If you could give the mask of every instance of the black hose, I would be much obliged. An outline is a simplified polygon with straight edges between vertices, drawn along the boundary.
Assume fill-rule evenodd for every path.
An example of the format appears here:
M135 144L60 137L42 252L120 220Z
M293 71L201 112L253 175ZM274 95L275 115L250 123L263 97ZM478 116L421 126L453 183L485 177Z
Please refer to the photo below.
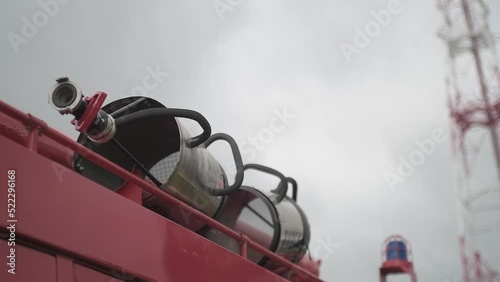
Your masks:
M121 108L116 110L108 115L115 117L120 114L130 109L139 104L145 100L147 99L143 97L129 104L128 104Z
M291 178L292 177L287 177L287 181L292 184L292 198L296 203L297 201L298 185L295 179Z
M189 139L188 144L190 148L196 147L208 140L211 134L211 127L209 123L203 115L197 112L192 110L169 108L151 108L132 113L119 118L116 120L117 126L118 124L127 123L133 121L158 117L175 117L186 118L191 119L197 122L203 130L203 132L197 136Z
M277 188L271 191L273 193L278 194L277 198L276 199L278 203L282 201L286 195L287 194L288 186L288 180L283 174L276 170L262 165L256 164L246 164L243 168L244 170L248 169L252 169L268 173L276 176L280 179L280 183L279 183Z
M224 133L219 133L212 135L204 144L206 148L215 141L218 140L223 140L227 142L230 146L233 156L234 161L236 166L236 173L234 183L230 186L223 189L217 189L209 188L208 191L214 196L225 196L235 191L240 188L244 178L242 158L237 144L233 138L229 135Z

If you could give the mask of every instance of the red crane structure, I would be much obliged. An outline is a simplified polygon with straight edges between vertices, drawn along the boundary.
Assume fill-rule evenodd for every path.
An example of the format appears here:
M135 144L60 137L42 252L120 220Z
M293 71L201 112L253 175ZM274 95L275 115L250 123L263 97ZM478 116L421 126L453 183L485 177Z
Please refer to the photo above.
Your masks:
M405 238L399 235L393 235L387 239L382 246L382 260L383 262L380 268L380 282L387 282L387 276L391 274L407 274L410 276L411 282L417 282L417 278L416 274L414 270L413 263L411 257L411 253L410 246Z
M1 209L0 216L0 265L0 281L17 282L35 281L39 282L196 281L218 281L319 282L319 263L306 254L311 232L306 216L297 204L297 182L275 170L256 164L243 164L237 145L228 134L211 134L210 123L196 111L168 108L148 97L126 97L100 108L107 94L100 92L86 98L74 83L63 76L55 86L48 100L62 114L72 114L75 118L72 122L81 133L77 142L59 132L40 119L0 101L0 167L2 183L8 188L0 194ZM217 139L229 142L238 173L230 186L222 168L206 148ZM268 193L242 184L245 169L254 169L280 177L280 186ZM185 132L177 117L193 119L199 123L204 132L194 138ZM287 196L289 182L293 187L292 197Z
M492 223L498 218L500 206L500 147L498 130L500 118L500 77L495 46L495 40L488 23L489 10L487 4L482 0L438 0L438 6L444 16L445 24L439 35L446 42L449 58L449 73L446 80L449 111L452 123L451 132L454 157L457 162L457 184L461 259L464 282L500 281L500 276L497 271L487 263L486 258L498 258L499 234L492 234L495 230ZM482 246L478 243L488 241L488 246Z

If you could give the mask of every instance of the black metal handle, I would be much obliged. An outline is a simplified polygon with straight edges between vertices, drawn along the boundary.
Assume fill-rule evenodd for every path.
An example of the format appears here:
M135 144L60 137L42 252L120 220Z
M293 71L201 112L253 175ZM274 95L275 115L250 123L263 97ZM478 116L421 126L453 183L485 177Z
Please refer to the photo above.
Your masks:
M211 133L211 127L208 121L203 115L198 112L192 110L182 109L177 109L167 108L167 111L174 117L188 118L197 122L203 130L203 132L196 136L189 139L188 144L190 148L196 147L202 144L207 141L210 137Z
M287 177L287 181L292 184L292 198L296 203L297 201L298 185L295 179L291 178L292 177Z
M197 136L193 137L188 140L188 146L191 148L196 147L201 144L202 144L208 140L211 134L211 128L210 124L205 117L201 114L197 112L192 110L171 108L151 108L135 112L130 114L119 118L116 120L117 124L124 123L128 122L130 120L134 120L143 118L164 117L174 117L187 118L196 121L200 126L203 130L203 132Z
M214 196L223 196L227 195L236 190L240 188L243 181L244 176L243 171L243 163L240 151L238 146L234 139L230 135L223 133L218 133L209 137L207 141L204 142L205 147L210 146L214 141L219 140L223 140L227 142L230 146L233 156L234 161L236 166L236 173L234 183L228 187L223 189L209 189L210 193Z
M287 194L288 186L288 180L283 174L276 170L262 165L256 164L247 164L243 166L243 170L250 169L252 169L260 171L277 176L280 180L280 183L279 183L277 188L271 191L273 193L278 194L278 197L276 198L277 202L281 202L286 195Z

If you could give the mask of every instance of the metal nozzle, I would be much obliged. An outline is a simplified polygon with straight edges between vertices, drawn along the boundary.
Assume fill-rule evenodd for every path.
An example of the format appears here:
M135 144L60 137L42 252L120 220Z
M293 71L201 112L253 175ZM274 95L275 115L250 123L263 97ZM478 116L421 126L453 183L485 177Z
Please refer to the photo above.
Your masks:
M80 88L74 83L69 80L68 77L63 76L56 79L56 83L51 90L48 97L48 102L61 114L70 114L77 115L82 113L81 108L85 104L84 97Z
M66 76L56 78L56 83L49 93L48 99L49 103L61 114L70 114L74 116L76 121L81 122L76 130L87 134L90 140L96 143L105 143L112 139L116 131L114 119L103 110L99 110L96 116L92 116L90 121L87 116L93 111L87 111L89 108L100 107L102 103L98 104L91 102L95 97L99 97L98 93L89 99L85 99L80 88L73 82L69 80ZM84 131L79 130L80 126L82 126ZM86 122L85 126L81 125Z

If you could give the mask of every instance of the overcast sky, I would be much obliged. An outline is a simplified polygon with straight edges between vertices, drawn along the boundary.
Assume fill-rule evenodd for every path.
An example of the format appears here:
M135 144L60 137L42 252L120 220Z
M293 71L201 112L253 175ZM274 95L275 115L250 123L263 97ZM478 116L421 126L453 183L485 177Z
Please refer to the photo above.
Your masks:
M311 250L317 249L321 241L336 243L333 252L316 254L322 258L321 277L326 281L366 282L378 280L378 268L381 263L381 244L390 234L402 234L412 243L415 266L420 282L462 281L458 243L457 206L447 112L444 80L447 73L447 52L443 43L436 35L443 21L435 2L402 0L394 5L390 0L314 1L116 1L72 1L58 7L46 21L40 16L36 30L23 30L23 16L32 23L43 8L35 1L3 1L0 5L0 24L1 99L48 122L52 126L73 137L77 136L67 117L62 117L47 104L47 95L56 76L67 75L89 95L100 89L109 94L108 102L122 97L140 94L141 89L168 107L189 108L203 113L211 123L214 132L227 132L239 142L245 161L271 166L296 179L299 184L299 203L308 216L312 230ZM386 178L419 149L416 142L433 142L433 149L414 170L391 187ZM499 237L477 238L485 256L494 265L500 265ZM272 180L252 173L245 182L266 189L273 187ZM215 143L213 150L226 169L231 161L226 147ZM500 32L500 3L492 3L491 29ZM390 11L390 18L377 27L367 27L382 10ZM373 28L373 37L367 36L356 45L357 28L362 30ZM159 73L148 87L144 89L143 80L152 72ZM277 118L279 129L269 124ZM248 142L257 136L257 146ZM410 281L403 277L391 281ZM484 177L495 179L493 172Z

